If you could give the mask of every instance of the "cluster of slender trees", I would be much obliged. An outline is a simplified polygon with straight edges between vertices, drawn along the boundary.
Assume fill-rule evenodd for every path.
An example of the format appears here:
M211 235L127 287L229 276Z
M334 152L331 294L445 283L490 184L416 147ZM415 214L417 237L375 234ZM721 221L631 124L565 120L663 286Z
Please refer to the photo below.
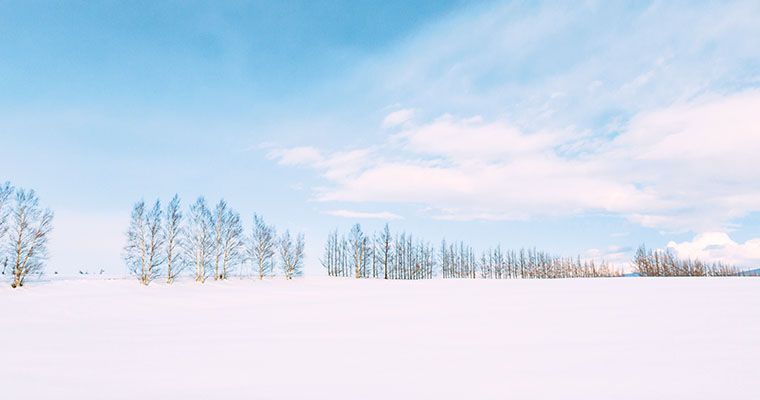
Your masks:
M48 236L52 229L53 213L48 209L42 209L39 204L39 199L34 190L15 189L10 182L0 184L0 261L3 275L10 274L12 288L23 286L25 279L30 275L42 273L44 264L47 254L47 244Z
M604 263L598 264L592 260L582 261L579 256L574 259L554 256L546 252L538 251L536 249L504 250L499 246L487 250L481 253L480 257L476 258L474 251L463 243L447 245L445 241L441 245L439 256L441 274L445 278L525 279L529 278L544 279L594 277L608 277L623 276L622 272Z
M203 196L199 197L189 208L187 216L182 211L180 198L176 194L164 209L159 199L148 209L144 201L137 202L132 211L123 257L130 271L142 283L147 285L155 279L162 278L169 284L188 270L197 282L204 282L208 279L221 280L228 279L236 270L241 277L245 275L262 277L274 275L278 265L287 279L301 275L304 255L304 235L299 233L294 239L288 230L278 236L275 227L266 224L260 216L254 214L252 230L248 233L244 232L240 214L228 206L224 200L220 200L212 210Z
M721 263L709 263L703 262L697 259L681 259L674 255L670 249L664 251L648 249L642 245L637 250L634 259L634 272L641 276L732 276L755 275L757 274L744 272L734 266Z
M444 278L485 278L489 279L599 277L622 276L622 272L603 263L598 265L591 261L582 262L579 258L573 259L557 257L533 249L516 251L503 251L500 246L486 251L477 257L473 249L462 242L449 244L444 240L437 250L426 242L405 233L392 235L387 224L381 232L368 235L363 232L359 224L355 224L347 235L340 235L336 229L328 237L321 263L326 269L329 276L364 278L403 279L429 279L439 274Z
M356 223L347 235L339 236L337 229L329 235L325 248L325 253L321 261L330 276L335 276L363 278L404 279L427 279L434 277L435 259L433 247L420 240L415 240L410 234L392 235L387 224L381 233L369 236L362 232L360 225Z

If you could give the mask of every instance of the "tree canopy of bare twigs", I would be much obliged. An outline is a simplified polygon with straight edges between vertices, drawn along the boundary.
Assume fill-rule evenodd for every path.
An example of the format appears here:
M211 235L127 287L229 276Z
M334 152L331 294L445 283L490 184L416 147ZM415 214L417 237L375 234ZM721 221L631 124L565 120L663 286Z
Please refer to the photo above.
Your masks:
M175 194L167 206L164 222L165 259L167 264L167 283L172 283L183 270L185 265L181 256L183 229L182 225L183 217L181 209L179 196Z
M23 285L27 275L38 273L42 273L43 263L47 255L47 246L48 236L52 229L53 213L47 209L40 209L39 200L34 190L15 189L14 201L9 204L9 213L6 218L8 226L0 228L7 231L7 240L5 244L5 250L9 257L8 266L12 274L12 281L11 286L15 288ZM0 203L5 203L14 191L9 184L5 184L0 190ZM0 204L0 213L4 213L5 204Z
M280 256L285 277L289 280L295 277L302 275L302 266L304 254L304 238L303 234L298 234L294 243L289 231L287 229L279 239L278 245L278 249Z
M257 270L260 281L265 275L274 273L274 258L276 242L276 231L274 227L267 225L261 217L254 213L252 233L248 243L248 256L254 266Z
M190 217L186 243L188 255L195 268L194 275L196 281L205 282L211 270L210 266L212 259L214 250L213 231L213 219L204 197L199 197L194 204L190 206Z
M131 214L130 223L127 233L127 243L124 248L124 258L132 274L136 276L142 284L147 285L159 276L163 254L164 235L162 229L162 212L160 202L157 200L151 209L146 211L144 200L136 203Z
M634 271L641 276L740 276L744 274L742 271L734 266L718 262L714 263L706 263L699 260L683 259L678 258L670 249L664 251L660 250L651 250L642 245L638 248L634 258Z

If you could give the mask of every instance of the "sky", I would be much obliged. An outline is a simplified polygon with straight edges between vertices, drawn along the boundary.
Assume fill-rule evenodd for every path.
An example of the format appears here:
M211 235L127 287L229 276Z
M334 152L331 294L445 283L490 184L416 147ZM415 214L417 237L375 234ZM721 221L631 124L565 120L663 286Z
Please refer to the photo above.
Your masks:
M355 1L157 2L0 1L0 180L37 191L43 204L56 212L47 272L105 271L119 275L127 270L121 258L131 206L139 200L167 202L177 192L186 207L202 194L212 203L223 198L242 215L248 228L254 212L281 230L306 234L306 274L319 274L321 250L328 233L358 223L369 233L388 223L394 232L406 231L431 242L464 240L480 250L499 244L506 248L537 247L558 255L579 256L627 267L636 247L670 248L679 255L760 268L760 23L760 3L755 1L635 2Z

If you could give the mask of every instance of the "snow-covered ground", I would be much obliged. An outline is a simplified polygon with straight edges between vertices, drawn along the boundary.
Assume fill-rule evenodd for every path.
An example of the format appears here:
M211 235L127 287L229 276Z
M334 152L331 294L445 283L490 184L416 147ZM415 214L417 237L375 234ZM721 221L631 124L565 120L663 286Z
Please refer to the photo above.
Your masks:
M439 280L409 282L318 278L305 278L289 282L282 280L162 284L143 287L133 280L86 279L31 282L19 291L0 285L0 399L227 399L308 398L341 399L486 399L760 399L760 278L651 278L495 281Z

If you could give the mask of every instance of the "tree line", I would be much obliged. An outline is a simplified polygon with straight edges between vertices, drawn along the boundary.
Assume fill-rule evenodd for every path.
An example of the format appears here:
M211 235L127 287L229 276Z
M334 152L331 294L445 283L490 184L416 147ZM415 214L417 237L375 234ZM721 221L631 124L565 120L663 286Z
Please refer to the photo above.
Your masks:
M244 232L240 214L233 209L222 199L211 209L202 195L188 209L186 215L182 209L180 199L176 194L164 208L158 199L148 208L143 200L136 203L132 210L123 256L130 273L145 285L160 277L170 284L180 275L189 272L197 282L204 282L208 279L225 280L237 271L241 277L245 272L260 279L273 275L279 266L287 280L302 275L304 252L304 237L302 233L293 237L288 230L278 235L274 226L267 225L261 217L254 213L252 229L248 233Z
M748 273L734 266L718 262L712 263L707 263L697 259L681 259L674 255L671 249L664 250L656 250L648 249L642 245L637 250L634 259L634 272L640 276L657 277L668 276L672 277L687 276L754 276L758 274L754 273Z
M47 246L48 236L52 229L53 212L40 207L38 197L34 190L27 190L13 187L8 181L0 185L0 261L2 265L2 275L11 274L11 287L16 288L24 285L25 279L30 275L42 273L47 253Z
M622 276L622 272L604 263L597 264L593 261L581 261L580 256L574 259L558 257L533 249L522 249L518 251L503 251L500 246L484 251L478 256L472 248L463 242L447 243L444 239L437 249L425 241L404 233L392 235L387 223L382 231L369 235L364 233L359 224L355 224L347 234L342 235L336 230L329 234L321 261L329 276L341 277L396 279L429 279L439 275L444 278L479 278L494 279L539 278L604 277Z

